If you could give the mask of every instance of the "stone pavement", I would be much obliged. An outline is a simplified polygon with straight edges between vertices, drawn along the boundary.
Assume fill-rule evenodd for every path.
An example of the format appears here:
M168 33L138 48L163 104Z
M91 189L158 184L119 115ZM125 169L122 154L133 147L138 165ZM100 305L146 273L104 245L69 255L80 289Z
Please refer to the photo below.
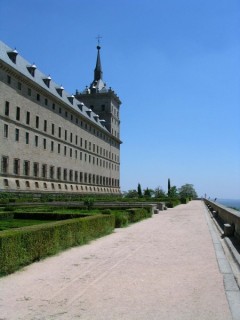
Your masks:
M188 204L176 207L159 213L151 218L124 229L116 229L113 234L94 241L87 245L68 250L58 255L33 264L16 273L0 279L0 320L26 320L30 319L39 320L53 319L116 320L222 320L239 319L235 309L239 302L233 297L233 307L231 303L232 292L237 290L232 283L231 270L227 269L223 252L220 247L220 237L215 234L205 207L201 201L192 201Z

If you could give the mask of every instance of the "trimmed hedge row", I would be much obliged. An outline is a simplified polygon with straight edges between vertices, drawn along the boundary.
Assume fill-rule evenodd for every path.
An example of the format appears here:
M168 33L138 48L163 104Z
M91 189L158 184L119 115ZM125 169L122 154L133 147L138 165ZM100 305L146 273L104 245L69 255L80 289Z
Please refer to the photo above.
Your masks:
M38 212L34 213L28 212L25 213L21 212L15 212L14 214L14 218L17 219L25 219L44 220L55 220L53 221L60 220L64 220L76 218L80 218L87 217L86 213L85 215L80 213L62 213L42 212Z
M142 220L146 218L148 218L152 216L152 213L150 208L133 208L129 209L120 211L113 211L113 213L115 217L115 227L118 228L124 227L128 225L130 223L134 223Z
M114 228L115 223L115 219L113 215L96 215L90 217L80 218L37 225L29 227L20 228L14 231L8 230L0 233L0 275L5 275L13 272L24 266L47 256L53 255L62 250L70 247L83 244L98 237L111 233Z

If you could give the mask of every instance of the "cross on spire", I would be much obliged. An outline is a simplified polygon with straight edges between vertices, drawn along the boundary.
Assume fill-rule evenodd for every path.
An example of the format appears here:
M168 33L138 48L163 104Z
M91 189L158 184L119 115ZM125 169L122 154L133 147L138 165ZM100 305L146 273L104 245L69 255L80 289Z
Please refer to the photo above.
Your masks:
M103 37L99 35L96 37L96 38L98 42L98 46L100 46L100 39Z

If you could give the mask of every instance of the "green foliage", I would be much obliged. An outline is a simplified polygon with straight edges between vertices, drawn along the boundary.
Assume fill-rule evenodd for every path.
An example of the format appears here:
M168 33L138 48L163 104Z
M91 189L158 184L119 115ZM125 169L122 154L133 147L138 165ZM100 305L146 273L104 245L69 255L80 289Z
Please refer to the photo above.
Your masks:
M154 190L147 188L144 190L144 197L147 198L151 198L154 193Z
M112 214L112 213L111 209L104 209L102 212L102 214L106 214L107 215Z
M187 204L189 202L189 198L180 198L181 204Z
M84 200L84 204L87 208L88 210L92 210L91 209L93 206L95 200L93 199L95 198L88 198Z
M176 186L172 186L168 192L168 197L171 198L177 198L178 196L178 191Z
M197 194L195 190L193 185L191 184L186 184L184 185L178 189L179 195L182 198L190 198L195 199L197 198Z
M134 199L132 198L137 199L138 197L138 192L135 190L130 190L126 192L125 191L124 196L126 199L127 199L131 198L129 199Z
M148 218L152 216L150 209L144 208L130 208L132 209L127 209L129 222L132 223L134 223L142 220L146 218Z
M170 178L168 178L168 196L170 196L171 185Z
M142 191L140 183L138 183L138 185L137 192L139 197L141 198L142 196Z
M169 208L172 208L182 203L181 202L179 199L170 199L166 202L166 206Z
M165 198L166 197L166 193L165 192L162 188L158 187L157 187L154 192L155 199L156 198Z
M128 219L128 215L126 211L116 211L114 212L115 220L115 228L120 228L125 227L127 226L129 222Z
M0 275L4 275L16 271L21 267L31 263L47 256L55 254L60 251L73 246L84 244L91 240L109 233L113 231L115 220L113 215L101 215L99 216L93 216L84 218L80 218L37 225L13 230L9 230L0 232Z

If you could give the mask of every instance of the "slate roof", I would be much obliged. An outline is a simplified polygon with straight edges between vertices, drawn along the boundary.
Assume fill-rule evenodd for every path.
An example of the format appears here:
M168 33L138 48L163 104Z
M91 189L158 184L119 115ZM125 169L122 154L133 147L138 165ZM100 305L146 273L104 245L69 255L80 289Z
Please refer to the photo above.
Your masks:
M99 116L90 109L86 107L83 103L78 100L72 95L65 91L63 87L55 82L48 76L40 71L37 66L30 63L21 56L19 55L17 51L9 47L0 40L0 61L2 60L6 64L17 71L24 76L29 79L48 92L63 102L68 105L68 107L73 109L84 117L92 122L103 130L109 133L107 129L104 125L104 121L99 120ZM16 57L16 61L14 63L14 56Z

